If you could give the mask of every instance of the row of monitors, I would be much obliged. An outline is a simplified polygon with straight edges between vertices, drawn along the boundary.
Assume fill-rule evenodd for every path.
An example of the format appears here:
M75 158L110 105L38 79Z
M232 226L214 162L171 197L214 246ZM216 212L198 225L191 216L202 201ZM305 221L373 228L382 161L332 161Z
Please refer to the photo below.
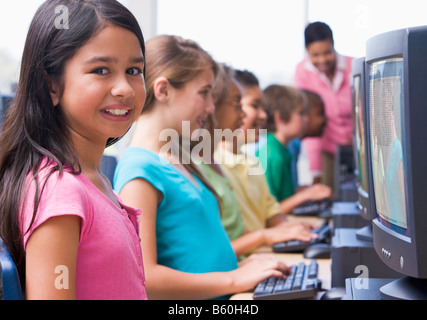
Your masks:
M372 229L375 250L385 264L411 279L427 279L427 147L423 145L427 138L427 26L397 30L381 34L369 39L366 45L366 56L353 60L352 83L353 115L354 125L354 151L359 183L358 188L361 215L366 219L372 220Z
M13 100L13 96L9 95L0 95L0 126L1 128L2 120L3 118Z

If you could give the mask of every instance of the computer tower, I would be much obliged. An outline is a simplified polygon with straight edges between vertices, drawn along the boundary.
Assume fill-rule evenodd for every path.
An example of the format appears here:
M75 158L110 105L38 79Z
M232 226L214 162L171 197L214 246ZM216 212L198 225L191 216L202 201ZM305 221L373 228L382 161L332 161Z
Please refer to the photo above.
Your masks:
M366 272L365 276L372 278L399 278L401 275L384 264L380 259L376 253L372 242L361 240L356 236L358 229L352 228L340 228L335 230L331 243L331 287L345 287L345 278L353 278L359 276L359 269L363 270Z
M345 287L346 293L341 300L364 300L362 301L371 300L381 300L380 289L384 285L389 283L395 279L379 278L349 278L345 280Z
M338 201L352 202L358 200L357 184L357 178L354 172L355 171L355 167L353 150L352 146L338 146L337 149L334 160L335 161L334 168L334 185L333 187L335 196Z

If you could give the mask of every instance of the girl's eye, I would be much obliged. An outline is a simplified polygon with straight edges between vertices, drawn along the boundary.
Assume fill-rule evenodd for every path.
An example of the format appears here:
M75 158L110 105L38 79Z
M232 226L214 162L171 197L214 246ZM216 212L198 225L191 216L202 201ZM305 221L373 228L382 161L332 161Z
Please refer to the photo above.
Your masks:
M200 91L200 93L202 96L202 97L206 99L207 98L208 98L211 92L210 90L202 90L204 91Z
M131 68L127 70L127 73L131 75L138 75L142 73L142 70L140 68L134 67L135 68Z
M98 68L92 71L92 72L96 74L102 75L106 75L108 73L108 69L106 68Z

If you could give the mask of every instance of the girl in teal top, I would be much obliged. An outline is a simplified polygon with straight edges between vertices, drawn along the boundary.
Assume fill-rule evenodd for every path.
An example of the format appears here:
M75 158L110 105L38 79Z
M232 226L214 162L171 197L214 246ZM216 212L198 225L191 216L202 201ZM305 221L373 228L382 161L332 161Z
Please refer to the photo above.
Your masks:
M209 299L227 296L234 293L250 290L259 282L271 276L282 276L289 268L276 260L249 260L240 267L221 222L216 193L191 160L188 153L192 133L203 126L208 114L213 114L212 89L217 70L217 64L196 42L175 36L162 35L150 39L146 44L146 78L147 98L142 112L135 125L129 148L120 159L115 177L115 187L126 204L142 209L140 232L146 278L146 291L149 299ZM124 82L122 90L127 89Z
M132 147L127 149L118 164L114 178L115 191L120 192L125 184L132 180L140 178L146 180L161 193L162 198L157 208L156 231L157 259L159 264L184 272L201 273L220 271L230 271L237 268L237 262L236 257L221 222L216 198L195 175L198 186L189 181L177 168L151 151L137 147Z

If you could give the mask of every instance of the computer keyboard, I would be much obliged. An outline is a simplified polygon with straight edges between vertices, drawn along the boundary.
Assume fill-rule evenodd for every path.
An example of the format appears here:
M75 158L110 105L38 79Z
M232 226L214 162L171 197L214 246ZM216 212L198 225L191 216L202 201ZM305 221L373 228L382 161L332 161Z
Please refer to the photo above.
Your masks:
M280 278L272 277L260 282L256 287L253 294L253 300L280 300L303 299L307 299L314 298L319 290L321 289L321 280L318 279L318 265L317 260L313 260L308 264L302 262L297 265L292 265L291 267L292 273L284 279Z
M291 213L292 214L296 216L317 216L326 210L330 210L330 209L332 202L329 200L324 200L320 201L308 201L293 209Z
M272 246L273 252L280 253L287 253L302 252L308 247L314 244L318 243L322 243L326 242L331 234L331 228L329 225L329 221L325 219L325 222L318 228L311 231L317 234L317 238L312 239L309 241L295 240L291 240L277 243Z

